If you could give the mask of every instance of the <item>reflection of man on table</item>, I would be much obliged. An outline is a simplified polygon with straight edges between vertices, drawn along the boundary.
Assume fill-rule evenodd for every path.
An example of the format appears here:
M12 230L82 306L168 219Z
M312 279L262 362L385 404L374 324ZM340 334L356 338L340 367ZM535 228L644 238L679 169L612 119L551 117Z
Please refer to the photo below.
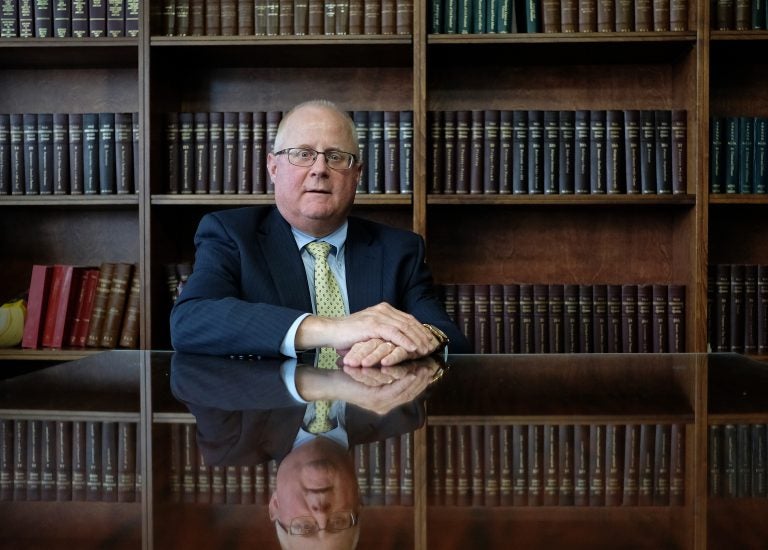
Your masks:
M442 373L442 367L436 358L428 357L391 366L322 370L293 361L242 361L198 355L175 353L172 360L171 385L174 396L185 404L196 418L198 445L207 463L213 465L255 465L275 459L279 462L276 489L269 501L269 513L283 547L353 548L359 535L358 517L360 500L351 449L354 445L383 440L417 429L426 420L422 396L431 382ZM316 399L329 401L332 428L316 435L308 430L315 409L306 402Z

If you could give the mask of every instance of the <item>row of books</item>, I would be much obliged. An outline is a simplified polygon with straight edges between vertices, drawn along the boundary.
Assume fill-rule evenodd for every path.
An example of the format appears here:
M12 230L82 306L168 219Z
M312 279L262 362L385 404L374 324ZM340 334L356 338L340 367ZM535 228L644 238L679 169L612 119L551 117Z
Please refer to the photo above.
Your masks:
M172 502L215 504L265 504L275 489L278 462L274 460L252 465L209 465L196 443L196 426L192 423L179 424L175 423L170 425L170 451L168 489ZM408 433L381 441L356 445L353 450L355 473L358 483L360 497L365 505L413 505L413 433Z
M194 423L172 423L169 427L169 467L167 491L172 502L211 504L267 504L269 497L275 490L277 467L275 459L258 465L237 466L212 466L206 463L204 456L197 446L196 427Z
M687 123L685 110L590 110L564 111L542 110L473 110L429 112L428 164L430 193L570 194L685 194L687 187Z
M768 481L766 468L768 447L766 436L768 429L765 424L756 424L741 423L737 424L713 424L708 427L708 441L709 495L713 497L734 498L768 498Z
M356 445L354 449L354 461L360 495L364 505L393 505L412 506L414 495L414 444L413 433L408 432L399 436L395 436L379 441Z
M688 0L621 1L574 0L431 0L429 16L430 33L441 34L528 33L624 32L676 32L688 30Z
M136 423L111 421L85 421L39 420L4 418L0 420L0 500L33 501L73 501L134 502L140 500L141 488L141 467L139 437Z
M21 347L32 349L42 348L92 347L137 349L139 337L140 287L140 273L135 264L103 262L99 268L64 264L47 265L37 264L33 266L27 300L27 310Z
M768 117L735 116L727 117L717 116L710 119L710 193L757 193L764 194L768 192Z
M235 112L167 112L165 126L166 176L169 194L209 193L214 194L269 194L274 192L266 163L267 154L272 151L278 125L283 116L281 111ZM365 166L357 188L359 193L411 193L413 172L413 111L356 111L351 113L354 119L360 148L360 158Z
M162 11L154 14L155 27L162 34L168 36L265 36L288 35L410 35L413 31L413 0L191 0L163 0L160 7Z
M713 29L727 31L734 30L738 31L757 30L764 30L768 28L768 23L766 19L766 13L768 10L768 4L763 0L718 0L711 2L710 17Z
M138 151L139 131L138 113L105 113L28 113L0 114L0 195L93 194L128 194L137 192L136 180L140 172Z
M708 277L708 310L710 350L717 352L732 352L752 354L768 354L768 265L742 264L717 264L710 266Z
M78 38L125 37L136 37L139 33L139 0L56 0L5 0L0 8L0 38L59 38L74 37Z
M674 284L545 284L512 283L508 284L442 284L438 288L447 312L474 347L475 353L680 353L685 351L685 286Z
M685 425L680 423L636 424L507 424L436 425L428 427L428 494L432 504L454 506L677 506L685 504Z

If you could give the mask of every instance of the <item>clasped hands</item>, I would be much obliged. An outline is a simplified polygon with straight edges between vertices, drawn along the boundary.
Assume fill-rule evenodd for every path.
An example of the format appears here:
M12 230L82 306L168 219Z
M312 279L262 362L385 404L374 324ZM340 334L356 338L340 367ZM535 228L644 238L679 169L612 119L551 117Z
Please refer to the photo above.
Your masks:
M412 315L397 309L386 303L380 303L345 317L333 318L309 316L300 324L296 337L296 349L307 349L323 347L334 347L342 358L343 366L352 367L392 366L406 360L427 356L438 348L440 343L430 331L417 319Z
M296 389L306 401L329 400L342 400L381 415L385 414L397 407L412 401L419 397L430 384L440 378L444 366L436 357L428 356L389 366L363 367L344 366L341 370L319 369L307 366L298 366L296 373Z

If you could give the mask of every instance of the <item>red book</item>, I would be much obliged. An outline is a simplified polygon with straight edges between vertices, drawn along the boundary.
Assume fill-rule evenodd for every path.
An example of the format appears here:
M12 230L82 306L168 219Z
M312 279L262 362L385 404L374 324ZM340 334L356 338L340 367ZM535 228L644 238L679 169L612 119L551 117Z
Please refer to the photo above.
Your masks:
M27 315L24 328L22 343L22 348L28 348L35 349L39 347L43 330L48 296L53 267L48 265L33 265L27 301Z
M74 310L79 292L77 288L79 269L71 265L58 264L53 267L53 275L49 295L42 340L42 347L61 348L68 340L68 336L74 315Z
M82 270L80 280L80 290L74 317L69 338L69 345L73 347L85 347L90 321L99 274L99 269L95 268L91 268Z

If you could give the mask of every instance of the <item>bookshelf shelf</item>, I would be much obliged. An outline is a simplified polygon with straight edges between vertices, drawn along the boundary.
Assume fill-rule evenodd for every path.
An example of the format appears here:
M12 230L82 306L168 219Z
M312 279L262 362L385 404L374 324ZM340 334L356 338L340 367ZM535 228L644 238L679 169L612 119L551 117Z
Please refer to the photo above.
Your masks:
M427 198L428 205L459 205L463 204L512 205L573 205L577 207L588 205L608 205L667 206L691 206L695 204L695 197L688 195L673 196L612 195L599 196L595 195L501 195L497 194L479 195L462 194L458 195L444 195L430 194Z
M151 201L153 205L239 205L274 204L274 198L270 195L244 195L240 194L226 195L219 195L202 194L198 195L153 195ZM355 205L411 205L412 199L411 194L395 195L377 195L357 194L355 201Z

